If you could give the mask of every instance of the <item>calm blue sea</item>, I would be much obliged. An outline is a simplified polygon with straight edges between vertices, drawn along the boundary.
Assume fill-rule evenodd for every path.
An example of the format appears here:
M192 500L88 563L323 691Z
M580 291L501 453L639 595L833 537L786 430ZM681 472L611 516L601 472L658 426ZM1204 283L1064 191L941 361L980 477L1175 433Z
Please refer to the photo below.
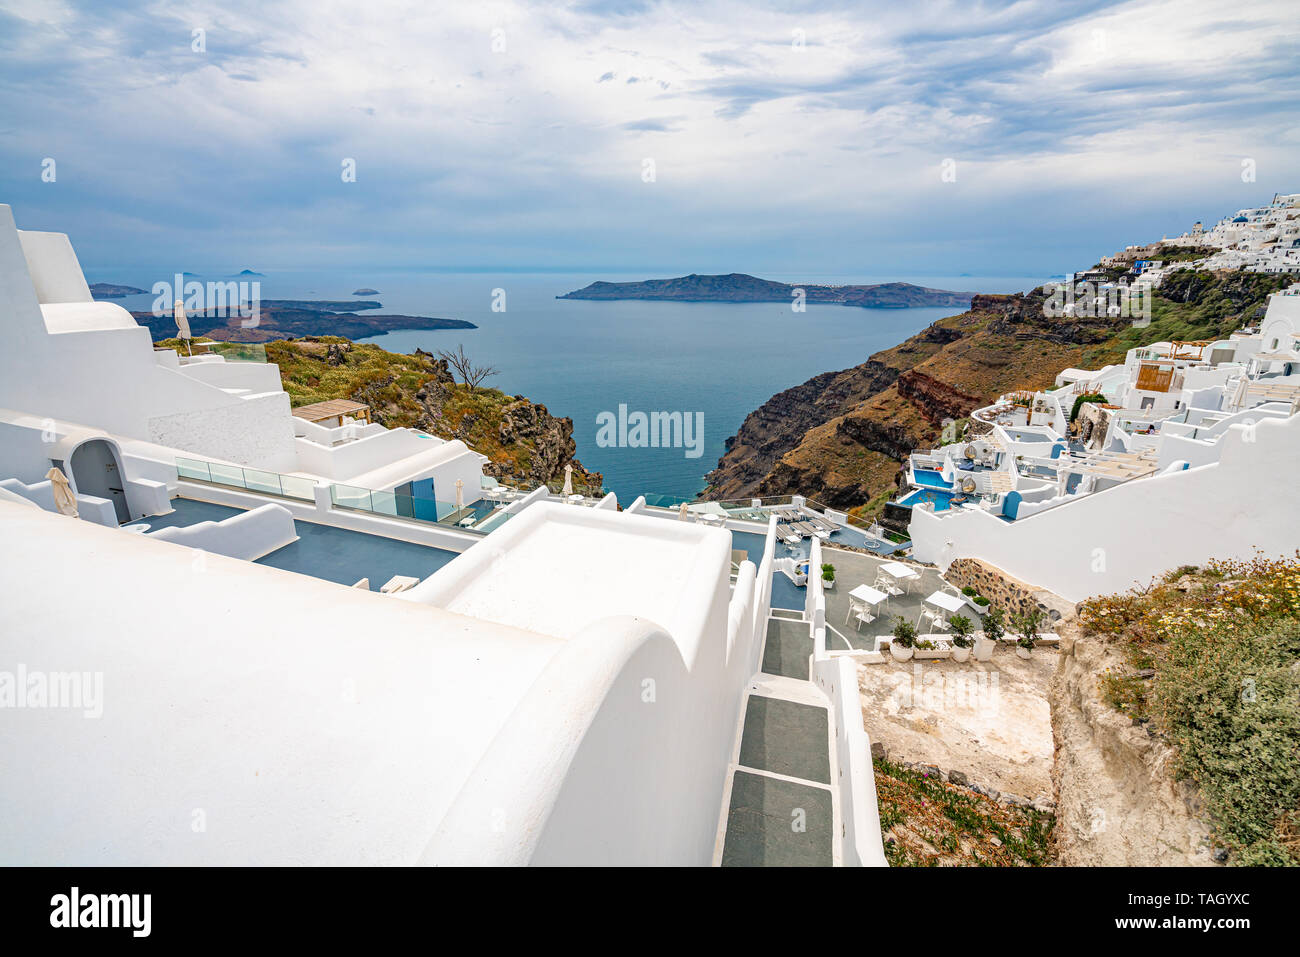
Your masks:
M376 288L384 312L467 319L480 327L474 330L403 331L368 340L390 351L454 349L460 343L474 360L501 370L486 384L545 404L552 414L573 418L578 457L587 468L604 473L606 484L625 504L642 492L687 497L697 493L745 416L774 394L824 371L848 368L907 338L938 318L961 311L953 308L890 310L812 304L800 315L781 303L759 304L576 301L553 298L597 280L622 281L652 278L644 275L505 273L440 273L435 271L285 272L267 270L260 280L262 298L351 299L355 288ZM703 413L702 455L693 459L681 448L602 448L596 444L598 414L617 411L621 403L630 411ZM1033 287L1042 277L906 277L902 280L931 287L982 292L1015 292ZM867 283L897 281L898 276L770 276L764 278L822 283ZM91 275L91 281L121 282L147 288L172 272L161 269L158 275ZM150 309L152 296L116 300L129 309ZM494 290L504 290L505 311L493 311Z

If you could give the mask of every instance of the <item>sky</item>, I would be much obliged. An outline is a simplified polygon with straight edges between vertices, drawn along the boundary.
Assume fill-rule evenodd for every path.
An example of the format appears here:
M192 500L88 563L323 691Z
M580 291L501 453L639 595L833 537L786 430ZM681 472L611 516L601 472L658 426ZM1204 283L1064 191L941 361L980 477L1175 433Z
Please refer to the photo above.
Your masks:
M1101 255L1300 190L1300 21L1295 0L1082 3L1064 0L968 3L555 2L371 3L296 0L274 3L0 1L0 202L12 205L19 227L69 232L88 273L120 267L208 271L366 267L588 271L652 276L737 271L771 275L1053 275L1089 265Z

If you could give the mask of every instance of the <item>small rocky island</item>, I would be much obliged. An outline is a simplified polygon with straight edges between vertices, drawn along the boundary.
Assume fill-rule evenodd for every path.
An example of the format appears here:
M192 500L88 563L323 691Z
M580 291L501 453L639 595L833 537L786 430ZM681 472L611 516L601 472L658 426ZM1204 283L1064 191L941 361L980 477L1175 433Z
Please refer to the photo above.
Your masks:
M147 294L146 290L127 285L101 282L89 285L89 289L93 297L98 300L123 298L130 295Z
M349 339L363 339L401 330L475 329L476 325L466 320L391 314L359 316L357 310L382 309L382 303L370 300L353 302L320 300L261 300L256 325L246 326L248 320L233 309L197 312L187 315L192 335L233 342L260 342L309 336L337 336ZM157 317L151 312L132 312L139 325L148 327L155 341L171 338L177 333L172 313Z
M352 295L357 296L363 296L376 295L378 294L378 290L366 287L364 288L360 288L354 291Z
M698 302L792 302L796 290L802 289L808 303L837 304L871 308L894 308L967 306L975 293L936 289L900 282L869 285L845 285L791 284L762 279L748 274L733 273L724 275L691 275L677 278L615 283L598 281L584 288L556 297L561 299L606 300L644 300Z

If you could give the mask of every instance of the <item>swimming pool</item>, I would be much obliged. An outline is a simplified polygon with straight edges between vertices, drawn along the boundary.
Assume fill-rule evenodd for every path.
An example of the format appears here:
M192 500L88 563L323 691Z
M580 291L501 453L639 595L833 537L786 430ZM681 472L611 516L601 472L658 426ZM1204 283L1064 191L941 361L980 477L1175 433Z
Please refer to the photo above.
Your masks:
M934 488L945 489L952 489L951 484L943 479L941 473L935 470L914 468L913 473L915 477L916 484Z
M952 499L956 493L938 489L918 489L897 503L902 506L909 507L923 503L928 503L932 505L935 511L944 511L952 508Z

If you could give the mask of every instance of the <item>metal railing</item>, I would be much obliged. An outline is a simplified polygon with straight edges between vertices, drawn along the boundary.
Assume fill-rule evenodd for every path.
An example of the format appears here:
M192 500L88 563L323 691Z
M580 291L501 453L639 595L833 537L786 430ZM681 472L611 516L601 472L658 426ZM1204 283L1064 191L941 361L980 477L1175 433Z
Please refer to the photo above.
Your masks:
M201 460L177 457L176 464L178 477L187 480L204 482L209 484L310 502L314 502L314 480L266 471L222 464Z

